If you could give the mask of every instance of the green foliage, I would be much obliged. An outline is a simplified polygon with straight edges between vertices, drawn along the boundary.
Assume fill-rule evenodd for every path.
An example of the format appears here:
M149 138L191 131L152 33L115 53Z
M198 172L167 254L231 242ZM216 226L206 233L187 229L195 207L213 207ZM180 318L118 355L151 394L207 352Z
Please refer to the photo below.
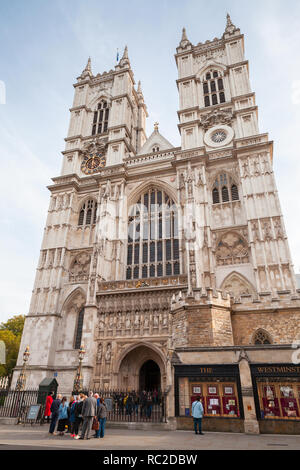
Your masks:
M0 323L0 339L5 343L6 351L6 364L0 364L0 376L6 376L11 374L16 364L20 345L22 333L24 325L25 320L25 316L17 315L8 320L6 323Z
M25 320L25 316L23 315L16 315L11 318L5 323L1 323L0 326L0 331L2 330L6 330L10 331L16 336L21 336L22 334Z

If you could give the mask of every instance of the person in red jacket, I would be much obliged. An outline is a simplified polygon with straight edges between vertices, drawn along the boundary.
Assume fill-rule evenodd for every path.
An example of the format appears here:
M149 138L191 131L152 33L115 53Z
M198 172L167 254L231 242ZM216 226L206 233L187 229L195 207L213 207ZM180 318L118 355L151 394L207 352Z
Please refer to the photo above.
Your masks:
M54 392L50 392L48 396L47 395L46 404L44 415L44 416L47 420L47 424L48 423L50 422L51 410L50 410L53 400L53 398Z

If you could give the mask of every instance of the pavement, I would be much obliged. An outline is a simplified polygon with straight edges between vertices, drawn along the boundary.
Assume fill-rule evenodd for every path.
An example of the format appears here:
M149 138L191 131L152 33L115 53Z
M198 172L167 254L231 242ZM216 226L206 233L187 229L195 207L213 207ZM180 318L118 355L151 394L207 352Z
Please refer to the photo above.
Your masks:
M75 440L68 434L61 436L48 434L48 425L0 425L0 450L31 450L35 449L44 450L88 450L95 451L122 450L126 451L131 450L188 450L192 451L209 450L300 450L300 436L272 435L252 435L225 433L212 433L208 432L203 435L195 435L193 431L177 431L135 430L108 428L103 439Z

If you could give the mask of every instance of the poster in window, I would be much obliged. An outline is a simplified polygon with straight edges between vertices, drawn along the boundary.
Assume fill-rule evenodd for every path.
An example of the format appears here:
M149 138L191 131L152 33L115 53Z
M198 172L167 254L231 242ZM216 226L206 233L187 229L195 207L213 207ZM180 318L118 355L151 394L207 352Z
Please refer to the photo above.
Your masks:
M233 388L232 386L225 386L224 389L224 395L232 395L230 396L234 395Z
M273 400L275 397L275 387L273 386L268 385L263 388L264 393L264 397L265 397L269 400Z
M289 386L285 385L286 386L281 386L280 389L281 397L288 398L294 398L294 395L293 388Z
M217 395L217 387L215 386L208 386L208 394L211 395Z
M200 386L196 386L194 387L193 388L193 394L200 395L202 394L201 388Z

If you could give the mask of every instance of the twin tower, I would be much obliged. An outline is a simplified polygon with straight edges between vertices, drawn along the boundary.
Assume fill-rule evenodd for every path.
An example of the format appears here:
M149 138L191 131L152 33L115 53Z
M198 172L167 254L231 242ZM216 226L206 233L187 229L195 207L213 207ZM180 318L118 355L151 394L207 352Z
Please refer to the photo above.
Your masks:
M296 283L273 171L273 143L258 129L258 110L249 79L249 67L244 55L244 37L228 15L225 31L221 38L192 45L184 29L175 57L178 71L180 148L176 148L160 133L157 123L150 137L146 135L147 110L140 82L136 86L127 48L114 70L93 76L90 60L75 84L74 102L70 111L70 123L60 176L53 178L50 203L29 313L26 319L18 363L14 375L14 384L21 369L24 349L29 345L31 354L28 367L27 385L34 388L46 377L56 376L62 393L71 393L78 364L78 351L83 344L86 351L83 363L84 387L100 390L117 388L130 389L160 389L167 397L167 420L179 427L184 427L193 399L200 394L213 430L221 426L215 418L224 418L229 429L259 432L266 396L257 365L263 370L281 365L286 372L285 384L293 377L291 346L300 332L300 298ZM278 382L280 376L275 370L273 394L280 393ZM297 385L294 380L292 390L298 396Z

